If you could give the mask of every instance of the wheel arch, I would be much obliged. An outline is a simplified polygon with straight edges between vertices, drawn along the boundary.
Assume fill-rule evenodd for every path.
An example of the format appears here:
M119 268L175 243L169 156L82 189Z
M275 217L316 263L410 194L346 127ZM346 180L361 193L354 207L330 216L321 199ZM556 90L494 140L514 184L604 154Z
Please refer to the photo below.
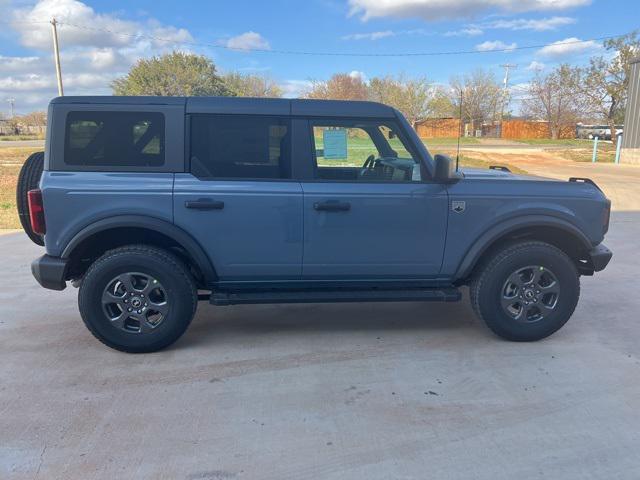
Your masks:
M122 215L99 220L85 227L74 235L62 252L61 257L69 261L67 272L68 279L81 275L95 258L108 250L133 243L144 243L172 250L185 260L192 269L198 284L205 288L217 279L216 271L209 257L199 243L190 235L180 228L166 221L157 218L137 215Z
M493 227L480 236L467 251L459 265L454 276L456 282L462 282L471 276L478 265L482 263L482 259L496 250L511 242L519 240L539 240L556 246L572 259L582 274L592 274L593 270L589 264L589 258L587 254L593 246L588 237L573 224L565 220L555 217L540 215L529 215L507 220Z

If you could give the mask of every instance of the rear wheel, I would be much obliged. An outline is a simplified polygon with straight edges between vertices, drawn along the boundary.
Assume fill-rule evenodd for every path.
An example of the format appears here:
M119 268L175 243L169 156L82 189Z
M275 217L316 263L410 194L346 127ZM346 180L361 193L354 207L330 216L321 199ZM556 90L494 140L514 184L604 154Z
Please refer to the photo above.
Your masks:
M510 246L495 254L485 263L473 280L470 287L471 303L476 313L494 333L505 339L516 341L534 341L547 337L562 327L568 320L576 307L580 292L579 275L573 262L565 253L552 245L541 242L522 242Z
M132 245L108 251L91 266L83 279L79 292L79 309L84 322L93 335L109 347L126 352L137 353L157 351L172 344L185 332L193 317L197 306L197 294L193 279L186 266L175 256L161 249L143 245Z
M33 232L30 222L27 194L29 190L37 189L42 175L44 163L44 152L36 152L29 156L22 166L19 174L16 192L16 200L19 219L23 229L29 238L38 245L43 246L44 242L42 236Z

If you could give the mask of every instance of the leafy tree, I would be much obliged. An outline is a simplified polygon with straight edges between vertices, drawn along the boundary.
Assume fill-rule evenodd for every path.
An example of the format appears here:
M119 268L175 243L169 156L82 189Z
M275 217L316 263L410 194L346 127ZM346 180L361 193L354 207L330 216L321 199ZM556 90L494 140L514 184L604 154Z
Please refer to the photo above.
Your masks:
M235 95L245 97L282 97L283 91L275 81L268 77L259 75L247 75L236 72L231 72L224 75L222 78L228 89Z
M431 97L428 103L428 111L427 116L433 118L439 118L458 117L458 112L449 94L443 87L433 87Z
M567 64L562 64L547 75L538 74L530 83L528 89L528 98L523 101L521 112L525 115L548 122L551 139L558 139L562 125L575 123L584 114L585 108L584 98L579 92L583 82L582 70L577 67L572 67Z
M477 69L471 73L467 74L462 77L453 77L450 83L453 89L452 102L458 111L460 108L460 102L462 99L462 106L461 110L463 119L470 123L473 131L477 125L481 125L486 122L496 120L500 110L504 101L504 95L501 86L497 83L493 74L482 69Z
M603 45L610 55L593 57L586 72L586 77L581 92L587 100L592 113L605 119L610 127L614 146L617 142L617 138L615 125L617 120L623 118L627 97L630 76L631 60L640 54L640 40L638 36L638 30L624 36L606 40Z
M172 53L148 59L141 59L132 67L128 74L113 81L111 86L115 95L148 95L171 96L234 96L217 73L214 63L208 58L204 56L174 51Z
M306 98L317 99L356 100L366 100L368 97L368 91L367 86L360 76L343 73L334 74L327 82L319 81L313 81L310 90L306 93Z
M369 84L369 97L373 100L387 104L401 111L412 125L429 115L432 101L434 96L434 90L426 78L409 78L402 75L396 77L390 76L372 78Z

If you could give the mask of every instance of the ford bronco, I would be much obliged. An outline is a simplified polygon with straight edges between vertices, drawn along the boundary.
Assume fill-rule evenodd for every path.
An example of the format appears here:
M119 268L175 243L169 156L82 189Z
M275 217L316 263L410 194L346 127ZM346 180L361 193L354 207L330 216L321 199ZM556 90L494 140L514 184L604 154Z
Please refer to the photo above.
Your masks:
M604 269L613 254L601 243L609 225L610 202L591 179L576 178L560 181L513 174L505 167L457 170L449 156L431 155L404 117L392 107L371 102L230 98L109 97L58 97L50 103L45 151L30 156L21 173L17 192L20 217L29 238L46 248L46 253L31 264L34 277L43 287L62 291L68 282L79 288L79 311L91 334L112 348L128 352L151 352L172 344L185 332L201 299L217 305L301 302L459 301L462 287L468 285L473 309L495 334L513 341L534 341L552 334L566 323L578 303L581 276Z

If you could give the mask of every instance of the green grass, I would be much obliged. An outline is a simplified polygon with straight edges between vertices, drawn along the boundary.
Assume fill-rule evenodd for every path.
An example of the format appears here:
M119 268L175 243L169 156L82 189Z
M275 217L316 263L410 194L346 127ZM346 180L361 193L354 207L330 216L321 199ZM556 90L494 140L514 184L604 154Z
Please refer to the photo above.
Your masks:
M33 140L42 140L44 139L44 135L0 135L0 141L12 141Z
M9 147L5 148L0 148L0 229L16 229L21 227L19 221L16 206L16 188L17 180L21 166L26 159L32 152L40 150L38 147Z
M461 154L460 157L460 166L463 167L484 169L488 169L492 165L496 165L496 162L487 162L487 161ZM521 168L511 164L506 163L500 163L500 165L504 165L510 169L512 173L521 174L527 174L528 172Z
M428 147L431 145L445 146L456 146L458 141L457 137L437 137L435 138L421 138L422 142ZM478 138L472 137L460 137L460 145L472 145L481 143Z
M575 149L559 150L555 150L552 152L566 159L578 162L592 162L593 151L592 148L587 149L583 149L573 148ZM610 144L598 145L597 163L613 163L615 159L615 148Z

